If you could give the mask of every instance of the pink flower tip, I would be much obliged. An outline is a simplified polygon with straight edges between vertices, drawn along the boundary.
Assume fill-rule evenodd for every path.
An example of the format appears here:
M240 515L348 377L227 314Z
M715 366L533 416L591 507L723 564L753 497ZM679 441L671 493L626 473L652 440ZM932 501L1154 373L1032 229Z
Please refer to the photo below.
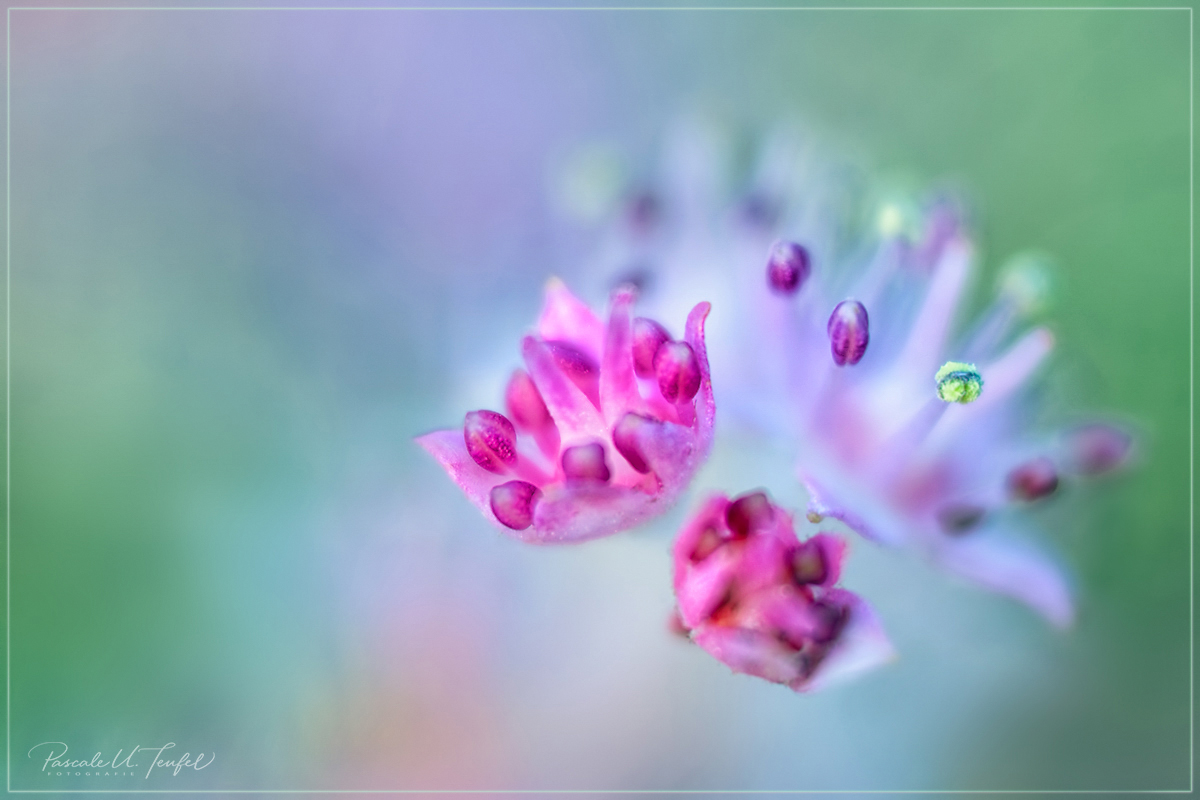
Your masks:
M602 320L557 280L550 280L535 333L521 339L525 368L514 371L505 391L505 405L512 419L492 410L473 411L467 415L462 430L435 431L417 438L483 514L516 538L530 543L571 543L613 534L631 528L667 510L685 489L711 449L715 409L703 331L710 304L700 302L689 314L681 341L665 339L652 349L653 381L639 381L634 367L640 345L643 355L663 327L647 320L639 340L630 312L637 293L623 287L613 293L607 323Z
M783 295L794 295L801 289L811 273L811 258L808 251L802 246L793 242L780 240L772 246L768 259L767 268L768 285L775 293Z
M711 497L684 525L673 546L674 579L679 629L688 632L693 641L730 668L802 691L818 688L879 665L893 657L892 648L872 610L859 596L837 587L846 546L838 537L822 533L801 542L796 536L791 515L771 503L764 492L754 492L732 500L720 495Z

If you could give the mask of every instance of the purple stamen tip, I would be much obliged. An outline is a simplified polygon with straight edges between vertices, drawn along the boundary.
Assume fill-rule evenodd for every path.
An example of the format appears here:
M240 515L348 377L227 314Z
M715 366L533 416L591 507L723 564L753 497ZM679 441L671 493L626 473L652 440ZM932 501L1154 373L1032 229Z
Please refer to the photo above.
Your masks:
M655 375L654 360L660 346L667 342L671 341L671 337L664 327L653 320L639 317L632 320L632 351L635 373L642 378L649 378Z
M828 574L828 570L823 552L818 544L811 540L801 543L792 555L792 566L793 576L798 584L819 584L824 582Z
M983 507L966 503L948 505L940 510L937 514L937 521L945 533L952 536L958 536L966 534L979 525L986 513Z
M699 391L701 380L701 375L698 361L690 345L683 342L666 342L659 347L654 360L654 370L658 380L658 385L663 398L672 403L681 403L691 401Z
M792 295L798 292L811 274L811 258L807 250L801 245L786 241L779 241L772 246L767 265L767 276L769 285L774 292L784 295Z
M526 430L539 430L554 423L541 395L528 373L521 369L516 369L513 374L506 389L506 407L515 424Z
M827 326L827 331L830 338L833 359L838 366L855 365L863 358L869 342L868 317L865 307L859 301L847 300L837 304L830 317Z
M1101 475L1118 467L1126 460L1132 448L1133 440L1127 432L1106 424L1095 423L1079 427L1071 435L1071 447L1076 469L1082 474L1092 476Z
M604 447L599 442L568 447L563 452L561 461L565 477L570 480L586 480L606 482L610 479L611 473L606 462Z
M466 413L464 424L464 440L469 454L480 467L495 473L504 473L507 469L516 465L518 460L515 438L516 432L512 422L501 414L487 410L480 410Z
M738 497L732 501L726 511L726 522L734 536L740 538L746 538L751 532L768 524L773 517L773 508L765 492L755 492Z
M630 465L634 470L640 473L648 473L652 470L645 459L637 442L636 433L642 425L655 424L655 420L631 412L625 414L613 429L612 438L615 449Z
M1018 466L1008 474L1006 482L1009 494L1013 499L1029 502L1049 496L1057 490L1059 483L1058 473L1052 461L1044 457L1039 457Z
M533 522L534 510L542 493L535 485L524 481L514 480L496 486L491 490L490 497L491 509L498 520L506 526L515 530L527 529Z

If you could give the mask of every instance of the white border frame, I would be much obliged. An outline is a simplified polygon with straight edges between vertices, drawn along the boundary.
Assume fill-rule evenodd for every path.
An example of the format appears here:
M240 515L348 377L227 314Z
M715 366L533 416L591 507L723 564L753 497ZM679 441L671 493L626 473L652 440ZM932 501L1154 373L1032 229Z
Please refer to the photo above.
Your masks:
M8 794L1192 794L1195 787L1195 30L1193 6L679 6L36 6L5 6L5 789ZM920 11L1188 11L1188 604L1188 789L698 789L12 789L12 11L536 11L557 12L580 11L736 12L875 11L897 12Z

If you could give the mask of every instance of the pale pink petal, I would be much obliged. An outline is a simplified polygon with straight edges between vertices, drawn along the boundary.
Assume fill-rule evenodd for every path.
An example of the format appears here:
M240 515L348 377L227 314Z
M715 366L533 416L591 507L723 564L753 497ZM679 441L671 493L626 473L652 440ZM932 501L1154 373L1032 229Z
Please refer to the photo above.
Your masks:
M599 411L591 401L562 371L545 343L532 336L526 336L522 343L522 350L528 371L558 428L564 444L580 438L601 438L607 436L607 430Z
M801 662L794 649L781 642L774 636L744 628L705 624L693 630L692 639L697 644L734 671L759 677L777 683L789 684L800 679L802 675Z
M996 592L1008 595L1028 605L1057 627L1067 628L1074 620L1074 605L1064 571L1045 554L1022 542L993 536L993 531L981 531L952 541L946 540L934 553L935 560L945 568Z
M609 485L559 485L546 488L544 496L535 508L533 528L514 534L527 542L543 544L569 544L606 536L635 526L665 511L671 504L662 496L647 493L639 488Z
M709 363L706 346L704 328L707 317L711 310L711 303L701 302L695 306L689 314L685 329L685 340L692 348L697 359L701 374L701 385L695 400L697 415L697 435L704 446L705 457L712 438L715 419L715 407Z
M584 350L596 363L600 363L605 337L603 324L599 317L570 291L562 281L552 277L546 284L544 304L537 326L537 334L546 341L562 340L569 342Z
M634 439L646 463L661 482L663 495L673 501L686 486L707 457L711 442L702 441L692 430L672 422L663 422L656 424L641 425L634 431Z
M849 618L836 641L808 679L791 683L791 688L800 691L814 691L845 682L863 673L876 668L894 659L896 653L878 618L868 603L849 591L833 589L826 594L827 599L849 607Z
M600 377L600 395L601 405L605 418L610 425L615 424L625 412L641 410L643 405L634 370L632 348L630 308L634 298L634 291L623 287L614 294L607 328Z
M856 532L868 539L883 544L898 546L903 544L908 540L902 523L895 519L895 515L866 493L858 493L854 495L859 501L851 505L843 500L843 492L835 492L809 472L801 472L800 477L809 494L808 513L839 520ZM846 490L846 497L852 493Z
M469 499L492 521L500 524L495 518L490 506L490 492L493 487L510 479L510 476L492 473L479 466L468 454L462 429L441 429L419 437L414 440L439 462L451 478L466 494Z
M923 304L910 331L903 351L896 363L896 370L905 375L933 375L940 363L949 329L970 271L972 252L968 241L960 238L947 243L935 269Z

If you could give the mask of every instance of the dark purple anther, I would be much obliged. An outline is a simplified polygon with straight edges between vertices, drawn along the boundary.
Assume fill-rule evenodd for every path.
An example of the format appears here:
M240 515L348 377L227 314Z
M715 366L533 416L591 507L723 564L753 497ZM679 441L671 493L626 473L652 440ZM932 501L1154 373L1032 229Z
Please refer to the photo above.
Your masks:
M768 524L773 518L773 508L766 494L762 492L755 492L738 497L732 501L726 511L726 523L736 538L746 538L751 532Z
M604 447L598 443L572 446L565 449L562 454L561 461L565 477L569 480L586 480L606 482L610 479L611 473L606 462Z
M634 413L630 412L625 414L613 429L612 438L615 449L630 465L634 470L640 473L649 473L651 469L645 459L637 442L637 432L645 425L657 424L656 420Z
M513 373L506 390L506 406L510 415L517 426L527 430L538 431L554 423L541 395L531 378L524 370L518 369Z
M979 525L985 514L985 509L981 506L969 504L952 504L941 509L937 514L937 520L944 533L953 536L965 535Z
M588 398L597 404L599 399L599 366L590 356L570 343L561 341L547 341L546 344L559 368Z
M534 510L542 493L535 485L524 481L515 480L495 486L490 492L490 506L497 519L506 526L515 530L527 529L533 522Z
M811 259L807 250L799 244L786 241L778 241L772 246L767 265L767 277L770 288L777 294L790 295L797 293L807 280L811 272Z
M466 413L464 425L464 440L469 454L480 467L495 473L503 473L517 464L516 433L514 426L504 415L488 410L481 410Z
M698 361L690 345L683 342L666 342L659 347L654 360L654 370L657 377L659 389L664 399L672 403L682 403L691 401L700 389L701 377Z
M1058 473L1051 459L1039 457L1018 466L1009 473L1006 480L1009 495L1014 499L1029 502L1049 496L1055 492L1059 484Z
M1092 476L1099 475L1110 471L1121 465L1129 455L1133 442L1131 435L1110 425L1095 423L1079 427L1070 434L1070 447L1075 469L1082 474Z
M639 317L632 320L632 352L635 373L642 378L649 378L655 376L654 359L660 346L665 343L671 341L671 337L664 327L653 320Z
M869 340L867 311L859 301L846 300L836 306L828 321L827 330L830 339L833 358L837 366L854 365L861 360L867 348Z
M801 543L792 555L792 566L793 576L798 584L818 584L823 583L828 575L828 569L822 549L815 541L809 540Z

